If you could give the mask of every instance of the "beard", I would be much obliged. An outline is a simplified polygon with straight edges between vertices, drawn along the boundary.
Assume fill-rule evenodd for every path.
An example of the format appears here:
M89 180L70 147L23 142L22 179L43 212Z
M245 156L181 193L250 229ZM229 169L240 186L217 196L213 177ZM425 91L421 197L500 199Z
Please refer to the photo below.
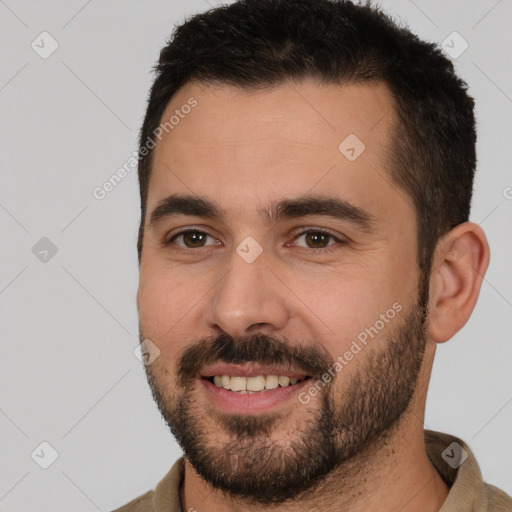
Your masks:
M148 381L155 401L164 419L183 450L185 457L201 478L226 497L247 504L275 506L309 496L318 490L329 475L344 465L348 468L351 463L381 444L398 426L412 399L420 371L427 339L425 323L427 318L428 288L422 285L418 300L386 336L382 334L355 357L357 366L349 379L345 379L344 369L330 381L307 407L298 401L294 410L251 415L243 415L222 413L209 404L201 404L198 395L198 377L203 366L218 361L236 364L247 362L278 365L301 370L315 382L335 363L332 357L317 344L301 345L262 334L235 340L227 334L193 343L182 352L176 363L176 387L171 389L169 371L157 361L145 367ZM288 423L298 409L299 414L293 427Z

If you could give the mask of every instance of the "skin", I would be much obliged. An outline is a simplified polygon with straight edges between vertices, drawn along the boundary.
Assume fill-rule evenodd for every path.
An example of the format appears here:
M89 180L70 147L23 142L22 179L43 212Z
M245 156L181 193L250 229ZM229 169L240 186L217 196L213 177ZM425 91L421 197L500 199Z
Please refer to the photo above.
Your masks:
M383 84L327 86L307 80L297 84L285 84L268 91L250 92L227 86L214 87L188 82L172 98L162 118L167 119L193 95L199 103L155 148L153 169L150 181L137 303L142 334L160 348L160 355L149 371L165 377L162 392L170 395L176 384L176 363L181 352L195 341L225 333L237 338L260 332L299 343L304 339L321 346L334 359L346 352L354 338L397 301L405 310L415 305L420 277L417 261L415 211L409 196L389 180L383 155L389 146L394 117L391 96ZM324 482L326 491L307 500L307 510L357 511L364 510L431 512L439 510L449 491L426 456L423 429L425 402L436 345L448 340L466 323L474 307L490 257L485 234L477 225L467 222L456 227L440 240L434 258L430 281L426 347L414 395L400 424L384 444L346 464ZM348 221L315 216L269 224L259 212L271 201L313 193L343 198L371 213L377 219L375 233L364 233ZM269 509L252 503L249 507L218 492L200 477L187 460L181 493L182 509L226 511ZM203 195L224 208L222 220L182 215L149 226L149 215L163 198L175 194ZM270 434L277 443L285 442L307 415L319 408L319 396L302 406L293 399L278 407L285 418ZM347 242L325 253L316 252L298 232L307 228L320 228ZM207 419L208 400L198 384L194 391L210 443L228 443L230 434L217 422ZM182 236L166 247L163 242L187 226L209 233L206 247L187 250ZM333 384L339 392L371 353L372 346L351 360ZM264 252L250 265L236 253L236 247L249 235L260 244ZM355 134L367 147L352 163L337 148L349 134ZM274 511L304 511L305 500L274 507ZM371 342L383 341L394 324L390 321Z

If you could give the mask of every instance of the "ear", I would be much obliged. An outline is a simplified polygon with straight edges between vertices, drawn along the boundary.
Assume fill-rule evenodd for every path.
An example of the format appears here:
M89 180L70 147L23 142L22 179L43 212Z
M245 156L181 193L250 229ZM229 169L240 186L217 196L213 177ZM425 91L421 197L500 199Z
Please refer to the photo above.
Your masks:
M429 335L432 340L439 343L447 341L465 325L473 310L479 294L483 278L489 263L490 253L488 243L484 232L476 223L467 222L457 226L441 238L437 244L434 256L430 281L429 320Z

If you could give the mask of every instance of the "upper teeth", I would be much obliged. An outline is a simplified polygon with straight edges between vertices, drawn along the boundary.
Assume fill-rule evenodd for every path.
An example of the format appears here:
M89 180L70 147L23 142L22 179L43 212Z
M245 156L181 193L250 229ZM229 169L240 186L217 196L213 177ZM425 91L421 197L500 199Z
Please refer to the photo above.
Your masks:
M296 384L299 380L299 378L290 378L286 376L279 376L275 375L261 376L246 377L223 375L214 376L214 382L216 386L238 392L250 391L254 392L278 388L279 386L284 387Z

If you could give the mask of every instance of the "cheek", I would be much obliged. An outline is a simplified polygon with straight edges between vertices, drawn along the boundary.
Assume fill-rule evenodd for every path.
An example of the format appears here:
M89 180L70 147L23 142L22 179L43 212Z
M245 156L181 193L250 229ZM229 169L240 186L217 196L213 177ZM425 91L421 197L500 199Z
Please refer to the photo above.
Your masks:
M159 357L151 366L151 372L161 376L164 370L170 367L171 362L175 360L181 348L178 340L184 340L183 324L180 320L185 314L182 310L185 302L162 279L148 280L142 279L139 288L138 296L139 316L139 321L143 336L148 339L157 346L160 352ZM163 369L159 369L161 365Z
M295 284L290 286L300 299L297 303L297 315L312 335L311 343L320 341L333 360L346 355L347 361L356 360L361 361L361 356L370 345L374 345L393 328L399 315L396 311L404 308L404 296L401 285L391 285L385 272L367 271L353 266L344 268L342 272L331 272L327 275L303 276ZM359 366L357 362L349 363L351 367Z
M309 316L315 316L338 334L343 334L347 327L357 324L359 320L370 316L379 309L381 302L386 303L385 291L380 276L362 265L346 264L336 269L324 269L320 272L305 272L293 277L294 282L290 281L290 286L299 299L303 306L307 306L304 310L305 315L309 309Z
M176 276L176 272L164 271L159 271L154 268L147 270L148 265L145 269L141 269L137 299L140 322L145 335L163 341L177 328L179 320L185 316L195 302L192 296L193 285L185 280L181 280Z

